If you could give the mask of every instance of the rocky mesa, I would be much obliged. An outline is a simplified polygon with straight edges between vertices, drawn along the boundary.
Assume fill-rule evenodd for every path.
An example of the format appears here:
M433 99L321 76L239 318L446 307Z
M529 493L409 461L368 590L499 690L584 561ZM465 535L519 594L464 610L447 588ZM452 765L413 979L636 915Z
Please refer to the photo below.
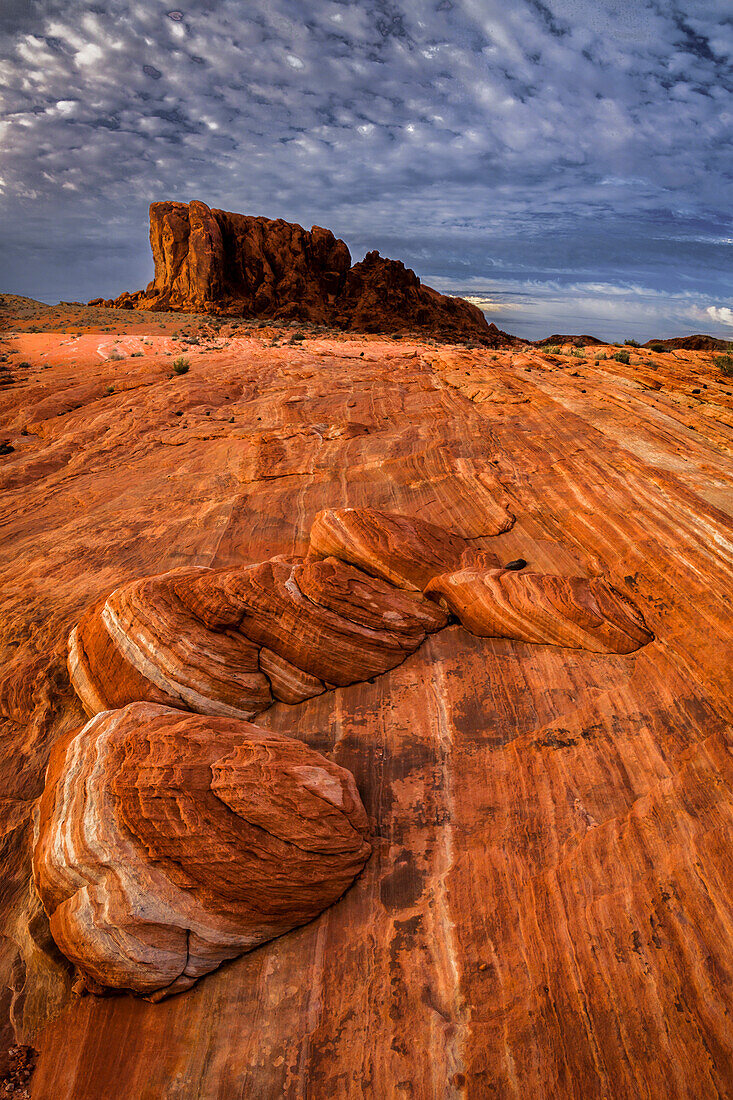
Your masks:
M201 201L181 202L163 201L150 204L150 241L155 267L154 278L145 290L123 294L116 299L96 299L89 304L148 310L177 310L273 319L278 321L299 320L331 325L345 330L369 333L419 332L440 337L472 337L490 346L523 342L489 324L480 309L461 298L446 296L422 284L414 272L399 261L385 258L373 250L352 267L349 248L329 230L314 225L309 232L298 224L212 209Z

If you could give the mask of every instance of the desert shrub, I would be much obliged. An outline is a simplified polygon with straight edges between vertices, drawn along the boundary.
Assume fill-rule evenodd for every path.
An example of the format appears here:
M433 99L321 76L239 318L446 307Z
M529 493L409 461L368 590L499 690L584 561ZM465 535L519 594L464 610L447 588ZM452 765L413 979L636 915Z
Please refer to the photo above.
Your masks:
M570 352L570 356L583 359L585 355L583 351L577 348L571 348Z
M667 353L670 349L660 342L654 342L648 345L650 351L658 353Z
M108 385L105 389L104 393L106 394L104 395L110 395L114 393L115 389L114 385Z
M729 377L733 377L733 354L726 353L721 355L714 356L714 362L724 376Z
M613 358L617 361L624 364L629 364L630 360L630 355L628 351L620 351L614 354Z
M31 367L31 363L27 361L24 361L17 364L17 365L19 369L30 369Z
M185 356L180 356L173 360L172 366L173 370L176 375L183 375L189 371L190 367L189 361Z
M632 339L626 339L624 342L625 346L636 348L640 348L640 344L636 340Z

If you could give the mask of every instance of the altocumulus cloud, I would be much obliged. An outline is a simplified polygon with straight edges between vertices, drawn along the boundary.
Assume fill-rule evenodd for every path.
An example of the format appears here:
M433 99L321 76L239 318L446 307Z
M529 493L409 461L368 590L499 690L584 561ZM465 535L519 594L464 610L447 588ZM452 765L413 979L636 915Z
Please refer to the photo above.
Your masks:
M211 205L329 226L346 239L357 259L368 246L402 258L441 289L472 294L497 322L526 335L590 327L605 337L707 329L733 336L731 110L733 21L729 0L664 3L649 0L362 0L198 0L179 9L154 1L9 0L0 20L2 267L5 287L51 299L110 294L145 284L151 274L146 239L147 204L156 198L202 198Z

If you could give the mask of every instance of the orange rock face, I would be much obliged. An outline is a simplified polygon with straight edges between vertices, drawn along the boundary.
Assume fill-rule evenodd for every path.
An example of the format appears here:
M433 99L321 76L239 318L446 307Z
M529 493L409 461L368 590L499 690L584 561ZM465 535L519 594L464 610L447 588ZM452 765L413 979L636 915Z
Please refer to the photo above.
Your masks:
M343 894L368 858L367 819L351 774L300 743L233 719L197 717L149 703L136 703L120 710L104 712L54 746L40 809L40 829L34 857L34 878L57 944L94 989L130 990L156 1000L185 990L224 961L309 921Z
M631 350L628 365L593 347L573 356L534 349L477 350L371 337L311 337L291 346L289 330L211 327L180 314L80 310L53 314L56 331L30 331L8 319L3 346L14 382L0 391L1 436L15 449L0 460L0 896L1 1053L19 1045L39 1051L31 1090L35 1100L258 1097L263 1100L386 1097L533 1100L721 1100L733 1080L731 905L733 829L731 608L733 387L707 352ZM297 565L308 558L317 515L367 509L433 524L499 561L527 560L525 573L606 582L639 608L653 639L629 654L474 635L456 621L433 633L395 668L370 679L332 689L264 645L257 658L275 701L254 719L261 728L301 743L352 775L368 818L372 854L350 888L312 920L221 965L188 991L153 1004L138 996L75 996L73 969L55 945L31 876L34 824L48 759L87 722L66 668L68 635L115 592L170 572L239 570L277 559ZM183 713L183 722L241 725L241 719ZM184 353L190 372L173 378L170 361ZM434 576L476 568L452 560ZM100 687L112 691L101 646ZM177 335L183 325L201 343L188 345Z
M88 715L143 699L204 714L248 718L268 708L275 698L294 704L322 693L328 686L344 686L380 675L401 663L431 634L448 625L448 611L475 635L605 652L630 653L653 639L635 605L603 580L520 573L498 568L498 557L489 550L474 549L467 539L419 519L363 508L321 511L314 519L307 562L289 563L278 558L258 565L220 570L182 570L128 584L94 606L70 633L68 665L71 681ZM510 526L511 518L497 505L494 519L499 530ZM458 565L458 572L442 572Z
M603 580L490 570L469 569L437 576L427 585L426 592L449 609L471 633L484 637L509 638L525 642L556 645L602 653L630 653L651 641L653 636L646 628L643 617L635 605Z
M366 817L351 776L295 742L271 737L257 727L209 717L246 718L269 707L274 697L295 704L335 686L371 679L397 666L449 620L439 606L416 590L415 581L477 635L629 654L652 639L638 610L605 582L475 567L435 576L435 569L489 555L471 549L467 540L424 521L368 509L320 512L311 534L310 561L294 564L276 559L259 565L225 570L178 571L126 585L95 606L69 636L69 678L88 713L100 715L54 749L40 806L40 828L34 856L35 880L56 944L94 989L128 989L156 1000L184 990L223 961L309 920L343 893L367 858ZM199 721L171 707L152 704L160 692L177 706L207 717ZM128 706L107 710L110 694ZM327 552L358 560L369 573ZM331 856L314 862L313 851ZM253 827L266 830L265 844Z
M399 587L410 590L423 590L431 579L438 574L459 568L463 564L480 564L490 567L499 565L499 559L490 551L473 549L469 540L415 517L408 517L363 508L334 511L329 510L319 513L315 518L310 537L309 557L313 559L333 555ZM497 503L488 519L497 534L512 527L512 516Z
M154 279L143 292L125 293L115 300L90 302L128 309L185 310L309 321L367 333L418 331L444 336L480 337L485 344L521 343L488 323L480 309L463 299L443 295L423 285L412 270L373 251L353 267L347 245L326 229L316 226L309 231L294 223L210 209L201 201L153 203L150 208L150 240L155 266Z
M291 564L278 560L247 567L223 570L183 570L128 584L91 609L70 633L68 665L71 681L88 715L142 699L205 714L249 718L269 707L275 698L294 703L321 693L327 684L345 685L379 675L401 663L430 634L447 625L446 612L420 594L404 592L334 557L302 564Z

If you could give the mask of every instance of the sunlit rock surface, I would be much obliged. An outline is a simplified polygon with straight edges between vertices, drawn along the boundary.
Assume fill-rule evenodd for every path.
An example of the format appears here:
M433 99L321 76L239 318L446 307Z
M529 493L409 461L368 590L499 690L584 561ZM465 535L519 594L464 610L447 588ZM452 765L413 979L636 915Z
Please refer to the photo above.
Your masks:
M353 564L401 588L423 591L433 576L459 568L463 564L499 565L499 558L489 550L473 549L471 542L457 534L413 516L401 516L371 509L357 509L326 510L316 515L310 536L309 558L314 559L331 555ZM487 500L486 534L503 532L512 526L513 518L499 503L493 507Z
M402 340L309 338L291 346L289 330L211 330L206 319L106 310L70 312L61 332L4 336L14 382L0 391L3 435L15 449L0 462L0 706L2 977L7 1050L18 1040L40 1051L32 1089L36 1100L162 1097L352 1098L400 1096L461 1098L720 1098L733 1080L731 910L733 661L731 657L733 388L706 352L631 350L629 365L594 347L585 354L474 350ZM636 604L655 638L629 655L474 636L457 623L435 632L391 672L292 704L280 701L257 715L256 724L306 744L353 775L368 817L373 853L351 888L314 920L221 966L190 990L154 1005L133 996L76 996L31 880L32 820L52 746L87 722L66 669L68 635L89 609L130 583L172 570L225 569L307 557L318 512L366 507L435 523L506 562L524 557L529 573L604 580ZM279 657L281 685L300 685L302 677ZM517 519L497 535L496 503ZM174 379L169 363L184 353L190 372ZM42 310L15 326L45 324ZM259 664L270 678L271 659L262 647ZM188 346L180 329L202 341Z
M530 643L557 645L603 653L630 653L651 641L653 635L645 627L643 616L630 600L624 597L604 580L498 570L465 569L459 572L437 576L427 584L426 592L450 610L467 629L480 637L507 638Z
M155 268L154 278L145 290L124 293L114 300L95 299L92 304L139 310L198 310L203 312L315 322L363 332L401 332L418 330L430 335L475 337L492 346L523 343L488 323L480 310L465 299L447 296L421 284L419 277L401 262L385 258L374 250L352 267L348 247L329 230L314 225L310 231L294 223L212 209L199 200L186 203L163 201L150 204L150 240Z
M76 966L92 989L130 990L155 1000L183 991L223 962L312 919L342 895L368 858L367 821L352 775L301 743L229 718L203 718L149 703L134 703L122 709L103 713L54 745L40 809L39 837L34 853L34 877L57 945Z
M204 714L249 718L270 706L274 697L293 703L320 693L326 684L343 686L381 674L401 663L432 633L447 625L448 616L436 603L415 592L406 592L332 557L303 564L269 561L256 565L220 570L177 571L125 585L97 604L69 634L69 675L87 715L144 698Z

